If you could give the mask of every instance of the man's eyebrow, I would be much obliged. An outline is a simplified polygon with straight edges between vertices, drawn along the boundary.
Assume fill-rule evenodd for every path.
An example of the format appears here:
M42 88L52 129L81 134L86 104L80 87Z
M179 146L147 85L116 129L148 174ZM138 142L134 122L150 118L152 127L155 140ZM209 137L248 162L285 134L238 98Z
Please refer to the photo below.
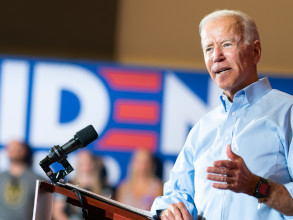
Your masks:
M202 46L203 48L207 48L213 45L213 43L203 43Z
M230 39L226 39L221 42L221 43L230 42L234 42Z
M237 37L232 37L228 39L222 41L222 43L224 43L228 41L228 42L237 43L240 41Z

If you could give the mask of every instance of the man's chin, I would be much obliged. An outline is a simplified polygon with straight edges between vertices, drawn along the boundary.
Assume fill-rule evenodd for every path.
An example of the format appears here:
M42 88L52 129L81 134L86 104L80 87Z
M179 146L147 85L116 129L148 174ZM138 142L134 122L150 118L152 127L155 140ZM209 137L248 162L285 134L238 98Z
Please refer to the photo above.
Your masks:
M225 91L230 90L228 89L232 87L231 86L230 83L226 82L216 82L217 86L221 89Z

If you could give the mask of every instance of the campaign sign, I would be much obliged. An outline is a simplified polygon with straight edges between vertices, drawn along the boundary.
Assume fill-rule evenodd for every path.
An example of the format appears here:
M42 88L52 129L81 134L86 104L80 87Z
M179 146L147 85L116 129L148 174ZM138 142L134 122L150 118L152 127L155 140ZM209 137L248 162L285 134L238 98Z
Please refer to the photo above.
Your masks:
M192 126L208 111L221 104L219 97L222 92L212 81L207 72L192 70L181 70L120 65L115 63L108 63L65 60L53 60L1 57L0 65L0 171L6 169L8 165L7 157L3 148L11 139L26 140L34 150L34 168L41 173L38 163L47 155L50 148L55 145L61 146L71 139L75 133L91 123L99 134L99 138L86 148L104 159L110 183L115 187L127 174L127 168L132 152L139 148L145 148L151 151L162 164L162 175L165 181L168 177L169 171L183 146L187 135ZM269 76L273 88L293 94L293 77ZM76 152L69 155L69 161L74 167L76 162Z

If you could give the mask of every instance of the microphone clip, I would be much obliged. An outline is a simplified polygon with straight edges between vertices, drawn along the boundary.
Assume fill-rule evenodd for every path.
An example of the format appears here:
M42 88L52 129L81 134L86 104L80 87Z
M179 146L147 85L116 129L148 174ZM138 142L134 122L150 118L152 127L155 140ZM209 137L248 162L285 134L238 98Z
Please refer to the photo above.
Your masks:
M53 183L57 184L57 182L64 182L64 179L66 175L67 175L74 170L73 168L67 160L67 156L63 149L58 145L54 146L50 149L50 154L43 159L39 164L42 168L46 174L50 179ZM64 168L64 170L61 170L56 173L54 173L50 167L53 163L54 163L57 162L61 164Z

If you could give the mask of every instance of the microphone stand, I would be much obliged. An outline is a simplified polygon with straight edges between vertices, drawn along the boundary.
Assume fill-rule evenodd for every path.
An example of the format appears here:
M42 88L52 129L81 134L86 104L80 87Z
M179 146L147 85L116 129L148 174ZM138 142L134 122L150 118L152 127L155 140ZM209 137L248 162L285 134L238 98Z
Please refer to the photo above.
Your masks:
M54 146L50 149L50 154L43 159L39 164L42 168L46 174L50 179L53 183L57 184L59 182L64 182L64 179L66 175L67 175L74 170L73 168L67 160L67 156L63 149L58 145ZM56 162L61 163L64 168L64 170L60 170L59 172L55 173L54 173L50 167L54 162Z

